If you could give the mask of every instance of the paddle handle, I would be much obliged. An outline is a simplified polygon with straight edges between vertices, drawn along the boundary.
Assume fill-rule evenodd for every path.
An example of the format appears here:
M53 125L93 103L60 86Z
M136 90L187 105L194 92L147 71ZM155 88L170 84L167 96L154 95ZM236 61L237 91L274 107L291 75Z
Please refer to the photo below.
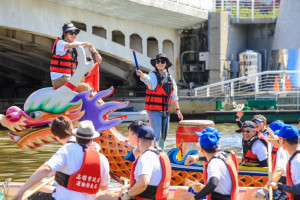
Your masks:
M140 70L139 67L136 55L135 50L133 50L133 54L136 66L137 70Z
M272 146L270 142L268 140L268 178L270 182L272 179ZM273 199L273 191L271 186L269 186L269 199Z
M49 183L54 180L55 177L53 176L46 181L41 184L35 188L30 192L24 196L23 196L22 200L26 200L28 198L36 192L42 188Z

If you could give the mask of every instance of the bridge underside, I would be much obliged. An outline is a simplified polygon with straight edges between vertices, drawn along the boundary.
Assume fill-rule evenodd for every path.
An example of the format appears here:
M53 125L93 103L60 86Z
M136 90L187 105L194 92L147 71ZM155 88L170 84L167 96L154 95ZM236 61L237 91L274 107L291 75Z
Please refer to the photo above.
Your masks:
M16 30L0 27L0 98L0 113L8 105L15 104L19 102L23 102L31 93L38 89L45 87L52 87L51 83L49 67L52 47L55 39L20 30ZM135 82L135 71L134 66L115 58L110 55L105 54L105 52L101 52L103 59L100 69L100 86L101 90L113 86L117 87L128 86Z

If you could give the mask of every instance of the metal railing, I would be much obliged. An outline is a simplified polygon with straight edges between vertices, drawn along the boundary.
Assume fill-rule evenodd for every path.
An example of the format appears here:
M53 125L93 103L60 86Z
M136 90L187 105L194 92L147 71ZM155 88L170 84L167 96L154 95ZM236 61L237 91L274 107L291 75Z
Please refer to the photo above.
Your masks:
M216 5L216 12L230 12L232 17L237 19L238 23L240 18L251 18L252 23L253 22L255 18L273 18L273 22L278 16L280 3L280 0L216 0L215 7Z
M244 96L249 96L249 95L257 97L265 95L273 95L278 96L286 94L293 94L300 93L300 85L298 80L298 75L300 71L289 71L284 70L280 71L267 71L256 74L251 75L233 79L200 87L194 88L195 97L206 98L230 98L234 99L236 97L240 98Z
M168 1L176 3L182 5L188 6L193 8L202 9L200 10L214 11L215 9L215 1L217 0L166 0Z

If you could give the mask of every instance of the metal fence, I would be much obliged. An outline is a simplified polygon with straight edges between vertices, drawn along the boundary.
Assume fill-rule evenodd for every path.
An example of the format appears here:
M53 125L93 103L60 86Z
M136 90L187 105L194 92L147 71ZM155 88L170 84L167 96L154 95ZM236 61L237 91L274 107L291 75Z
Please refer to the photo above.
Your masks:
M194 89L195 97L210 98L232 98L253 95L257 98L264 95L273 95L278 96L286 94L293 94L300 93L300 88L298 78L300 71L288 71L285 70L281 71L267 71L256 74L251 75L229 80L196 88Z
M274 21L278 16L279 10L280 0L216 0L215 4L216 8L216 12L229 12L231 13L231 17L236 18L238 23L240 18L251 18L251 21L254 21L255 18L272 18Z
M194 8L195 8L203 10L211 11L215 11L215 1L217 0L166 0L169 1L182 5L188 6Z

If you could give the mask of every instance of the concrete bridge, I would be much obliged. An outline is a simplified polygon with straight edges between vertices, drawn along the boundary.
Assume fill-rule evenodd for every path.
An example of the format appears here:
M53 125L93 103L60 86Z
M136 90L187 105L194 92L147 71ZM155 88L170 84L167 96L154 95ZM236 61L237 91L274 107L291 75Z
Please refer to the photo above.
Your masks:
M94 0L74 0L70 1L52 0L0 0L0 86L0 99L11 99L26 98L30 93L39 88L51 85L49 67L52 47L55 39L61 36L62 32L61 27L65 22L73 22L81 31L76 40L91 42L104 58L100 68L101 77L101 87L106 88L112 85L127 88L134 87L136 83L134 59L131 50L135 48L141 69L146 72L153 68L148 61L160 52L166 52L174 66L171 71L174 77L178 77L180 41L180 29L193 28L207 20L209 11L214 9L213 0Z

